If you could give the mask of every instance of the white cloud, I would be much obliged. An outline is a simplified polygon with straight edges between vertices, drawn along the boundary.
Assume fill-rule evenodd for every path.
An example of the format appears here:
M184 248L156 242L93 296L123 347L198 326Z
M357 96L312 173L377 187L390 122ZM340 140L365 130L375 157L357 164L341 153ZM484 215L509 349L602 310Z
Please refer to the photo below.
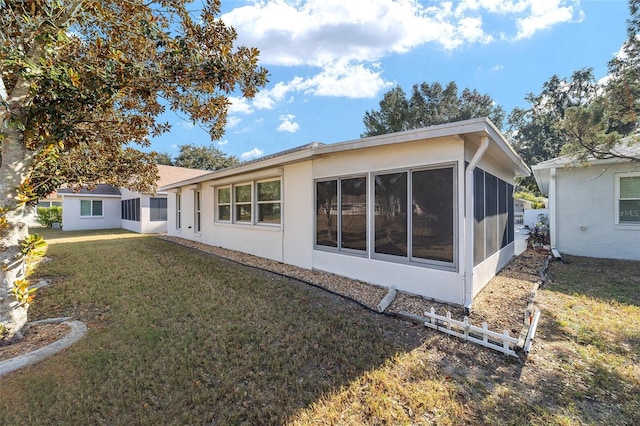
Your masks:
M538 31L547 29L559 23L573 21L574 15L578 15L575 19L583 19L582 13L577 13L573 4L563 5L568 2L561 0L537 0L531 2L530 11L529 15L517 20L518 33L516 36L517 39L529 38Z
M504 69L504 66L500 64L497 64L490 69L493 71L500 71Z
M382 78L380 70L375 70L362 64L352 63L345 61L338 61L333 63L327 64L321 72L312 78L300 82L295 86L299 90L319 96L342 96L350 98L373 98L383 89L391 86L394 84L386 81Z
M195 126L195 124L194 123L189 121L181 120L179 123L179 125L182 129L189 130L193 129Z
M277 131L284 131L294 133L300 128L299 124L294 121L295 116L291 114L287 114L279 117L281 123L277 129Z
M257 47L260 51L260 62L266 66L306 66L312 73L276 83L271 89L261 90L251 102L243 98L231 98L230 114L250 114L259 109L273 109L280 103L293 101L295 94L319 96L338 96L352 98L372 98L395 83L385 80L377 62L387 55L404 53L426 44L434 44L448 50L479 43L485 44L504 39L521 39L531 37L537 32L565 22L582 19L578 0L464 0L454 1L418 0L368 0L365 8L361 2L344 0L256 0L231 10L222 16L223 20L238 30L238 44ZM491 22L494 26L488 29L486 22Z
M230 103L228 109L228 114L249 114L253 112L251 105L247 99L243 97L234 97L230 96L228 99Z
M321 66L338 61L375 61L389 54L406 52L418 46L428 43L438 44L446 49L454 49L464 44L489 43L504 32L504 28L490 32L483 26L483 17L494 15L512 23L510 38L525 38L559 23L580 19L579 0L462 0L454 7L452 1L382 0L369 0L364 8L361 2L340 0L264 0L233 9L222 16L223 20L237 29L240 44L259 47L261 54L263 64L284 66L303 65Z
M342 60L326 64L316 75L306 79L298 76L287 82L280 82L270 89L265 89L257 93L251 105L247 110L253 112L253 109L272 109L279 103L292 101L296 93L300 93L321 96L356 98L373 98L379 94L377 93L395 84L384 79L377 63L370 64L354 63Z
M236 116L228 116L227 119L227 123L226 127L229 129L233 128L239 125L242 120L242 119Z
M262 156L264 153L264 151L258 148L255 148L250 151L242 153L239 157L243 160L247 160L258 157Z
M224 139L226 140L219 141L217 142L218 146L224 146L228 144L228 140Z

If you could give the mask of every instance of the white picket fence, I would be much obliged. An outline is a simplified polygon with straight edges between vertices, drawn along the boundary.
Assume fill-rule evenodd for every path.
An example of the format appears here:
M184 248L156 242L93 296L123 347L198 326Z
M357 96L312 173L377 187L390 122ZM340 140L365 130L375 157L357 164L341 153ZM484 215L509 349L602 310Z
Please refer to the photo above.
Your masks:
M446 316L442 316L435 313L435 308L432 307L430 311L423 314L426 316L424 323L425 326L460 338L498 351L511 356L518 356L515 351L518 342L518 338L511 337L508 331L504 331L501 333L494 332L488 329L487 323L483 322L482 327L478 327L470 324L468 319L465 315L463 321L459 321L452 318L450 312L447 312Z

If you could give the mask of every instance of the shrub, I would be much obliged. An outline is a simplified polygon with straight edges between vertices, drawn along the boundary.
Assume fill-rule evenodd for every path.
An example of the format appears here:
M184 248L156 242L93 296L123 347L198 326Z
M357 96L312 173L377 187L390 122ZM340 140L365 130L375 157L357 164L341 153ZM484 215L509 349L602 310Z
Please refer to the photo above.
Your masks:
M58 206L53 206L48 208L40 207L37 210L37 222L42 225L47 227L51 227L52 223L62 223L62 207Z

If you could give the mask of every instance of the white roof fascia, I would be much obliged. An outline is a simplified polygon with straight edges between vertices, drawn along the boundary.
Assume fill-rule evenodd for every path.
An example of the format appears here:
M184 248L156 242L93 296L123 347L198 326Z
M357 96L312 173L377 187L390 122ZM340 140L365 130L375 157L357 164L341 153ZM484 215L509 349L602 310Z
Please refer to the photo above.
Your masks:
M387 145L403 143L425 139L431 139L469 134L477 134L487 136L494 141L497 147L511 160L517 172L524 176L529 176L531 171L509 144L502 134L488 118L477 118L458 122L448 123L423 128L329 144L315 144L305 149L268 158L264 160L258 160L249 164L216 171L190 179L175 183L159 188L159 190L167 190L207 181L272 167L278 167L283 165L310 159L316 156Z
M160 188L157 190L165 191L171 189L190 185L244 173L251 172L266 168L283 166L281 165L302 161L312 157L314 154L315 147L309 147L309 148L275 157L269 158L262 161L253 162L249 164L220 170L216 171L186 180L170 184Z

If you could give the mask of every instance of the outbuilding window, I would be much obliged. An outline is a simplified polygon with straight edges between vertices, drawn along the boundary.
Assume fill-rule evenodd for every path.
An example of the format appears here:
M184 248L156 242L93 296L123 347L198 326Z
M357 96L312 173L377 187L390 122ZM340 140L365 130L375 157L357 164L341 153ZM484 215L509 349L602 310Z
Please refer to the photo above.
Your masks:
M81 210L80 215L82 217L99 217L103 216L103 204L102 200L81 200L80 202L81 206Z
M618 224L627 224L640 225L640 173L626 173L617 175L617 214Z

